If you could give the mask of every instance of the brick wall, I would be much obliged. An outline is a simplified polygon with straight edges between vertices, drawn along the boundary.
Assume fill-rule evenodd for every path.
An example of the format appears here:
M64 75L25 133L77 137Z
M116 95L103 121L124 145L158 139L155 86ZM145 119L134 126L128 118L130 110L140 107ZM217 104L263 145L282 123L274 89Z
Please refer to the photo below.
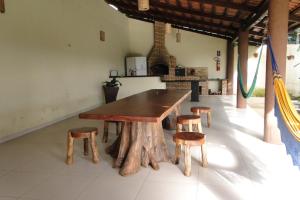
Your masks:
M170 66L171 65L170 60L170 56L166 48L165 43L165 34L166 30L165 23L161 22L155 21L154 26L154 45L151 50L148 56L148 69L149 75L153 75L152 70L151 72L151 67L157 64L164 64L168 66Z
M166 88L169 89L191 89L191 82L181 82L177 81L179 82L166 82ZM200 81L199 84L200 87L201 85L201 95L208 95L208 81Z

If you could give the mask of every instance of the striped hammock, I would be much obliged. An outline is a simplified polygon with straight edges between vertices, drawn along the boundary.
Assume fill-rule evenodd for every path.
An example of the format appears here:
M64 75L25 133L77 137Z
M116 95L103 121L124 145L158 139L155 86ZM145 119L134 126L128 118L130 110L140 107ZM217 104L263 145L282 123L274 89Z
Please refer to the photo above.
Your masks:
M277 104L279 108L281 115L282 118L287 128L297 141L300 142L300 116L295 108L294 104L293 104L286 88L283 80L281 76L278 71L278 67L272 47L271 43L271 39L272 38L268 37L267 42L270 52L271 57L274 82L274 88Z

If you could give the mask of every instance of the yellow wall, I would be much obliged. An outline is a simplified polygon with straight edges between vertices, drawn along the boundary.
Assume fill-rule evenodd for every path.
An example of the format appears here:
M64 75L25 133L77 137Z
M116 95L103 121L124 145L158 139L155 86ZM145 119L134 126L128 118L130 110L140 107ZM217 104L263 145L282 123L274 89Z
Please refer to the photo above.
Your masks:
M1 93L0 104L0 141L6 140L38 127L63 118L84 109L98 105L103 101L101 85L108 77L109 69L123 69L124 58L128 50L128 19L123 15L109 7L103 0L28 0L24 1L16 0L8 0L6 4L6 14L0 14L0 89ZM99 30L104 30L106 34L106 42L99 42Z
M180 30L182 39L181 43L176 43L176 29L173 29L172 34L167 35L166 40L166 46L170 54L176 57L177 61L177 64L188 67L208 67L209 78L226 78L226 49L227 41L225 40L191 32L184 31ZM132 19L129 19L129 27L130 55L136 55L147 56L151 49L153 45L153 24ZM217 72L216 69L216 62L212 59L217 55L217 50L221 50L221 70ZM209 82L209 86L213 91L217 90L217 86L216 82Z

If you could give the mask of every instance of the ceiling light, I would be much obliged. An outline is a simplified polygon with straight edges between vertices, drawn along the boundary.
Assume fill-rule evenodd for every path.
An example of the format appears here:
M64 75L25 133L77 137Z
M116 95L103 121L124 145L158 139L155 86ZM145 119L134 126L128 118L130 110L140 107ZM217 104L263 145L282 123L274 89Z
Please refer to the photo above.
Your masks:
M172 27L170 23L166 23L165 27L166 31L165 29L166 33L167 34L171 34L172 32Z
M149 0L138 0L138 10L141 11L148 11L150 8Z

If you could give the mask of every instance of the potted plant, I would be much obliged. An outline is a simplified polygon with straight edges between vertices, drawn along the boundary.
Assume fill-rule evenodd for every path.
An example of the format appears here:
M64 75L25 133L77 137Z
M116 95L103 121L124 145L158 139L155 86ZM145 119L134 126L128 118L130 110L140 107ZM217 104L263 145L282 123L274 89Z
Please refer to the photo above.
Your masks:
M111 102L116 101L117 95L119 90L119 86L121 86L122 85L120 81L115 78L117 77L113 77L112 80L108 81L105 81L103 86L105 97L105 99L106 103L110 103Z

